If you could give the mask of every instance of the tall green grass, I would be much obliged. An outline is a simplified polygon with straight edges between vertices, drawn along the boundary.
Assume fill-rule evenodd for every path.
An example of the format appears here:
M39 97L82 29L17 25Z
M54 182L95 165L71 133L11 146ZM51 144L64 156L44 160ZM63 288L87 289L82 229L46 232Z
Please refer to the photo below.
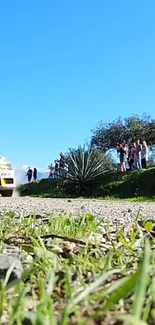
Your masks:
M12 283L9 282L9 277L12 270L8 271L6 277L0 284L0 324L42 324L63 325L74 324L134 325L155 325L155 256L154 252L155 244L155 225L153 221L140 221L138 215L129 228L122 226L109 224L89 214L76 218L70 214L66 217L53 217L42 219L37 219L35 214L27 218L17 218L15 213L6 212L0 219L0 253L4 254L9 247L18 249L23 262L24 272L21 279Z

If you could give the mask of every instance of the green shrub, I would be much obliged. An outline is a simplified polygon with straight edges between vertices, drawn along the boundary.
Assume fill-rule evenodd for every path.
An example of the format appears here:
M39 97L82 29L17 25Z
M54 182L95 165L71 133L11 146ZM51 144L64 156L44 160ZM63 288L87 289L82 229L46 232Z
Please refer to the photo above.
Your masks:
M88 188L83 195L85 197L102 197L113 196L111 197L122 198L149 197L155 196L155 168L148 168L150 169L124 173L116 172L110 172L100 176L99 178L90 183ZM79 195L75 190L75 183L67 179L63 180L64 179L44 179L38 182L34 182L27 184L21 185L17 188L21 196L31 195L57 198L68 197L76 197Z
M99 181L102 176L103 175L112 168L112 163L108 155L106 155L106 154L93 149L85 149L85 147L80 147L76 150L72 149L71 148L67 159L68 169L68 178L72 183L73 188L75 193L76 192L80 195L88 195L88 193L90 193L91 188Z
M22 196L33 196L54 197L62 198L63 197L68 197L69 193L68 191L67 193L67 186L68 182L65 180L59 179L43 179L41 180L36 182L32 182L27 184L20 185L17 189L21 197Z

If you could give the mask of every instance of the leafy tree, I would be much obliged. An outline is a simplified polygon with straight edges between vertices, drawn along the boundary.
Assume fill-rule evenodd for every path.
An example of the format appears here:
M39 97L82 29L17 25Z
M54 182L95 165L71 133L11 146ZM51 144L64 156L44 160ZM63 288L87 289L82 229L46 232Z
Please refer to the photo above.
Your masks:
M148 159L147 164L148 167L155 167L155 146L153 145L151 149L151 152Z
M155 142L155 120L150 115L144 114L142 116L134 115L130 117L125 117L124 119L120 117L113 121L108 123L100 122L99 126L95 130L94 128L91 143L91 147L99 149L105 152L111 149L115 149L118 143L123 140L127 142L131 141L135 141L136 139L145 140L152 149Z
M67 157L68 171L67 176L70 181L72 181L73 186L76 191L81 194L88 190L101 176L102 175L108 171L113 169L113 161L110 155L108 155L98 150L93 149L89 148L87 149L84 147L78 147L77 151L74 149L70 149L68 154Z

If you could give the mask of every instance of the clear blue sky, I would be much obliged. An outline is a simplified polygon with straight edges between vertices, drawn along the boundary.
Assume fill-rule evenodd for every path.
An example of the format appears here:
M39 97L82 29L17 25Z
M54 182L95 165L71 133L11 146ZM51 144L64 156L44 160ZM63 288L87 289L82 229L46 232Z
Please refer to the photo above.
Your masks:
M155 0L119 0L115 1L103 0L32 0L23 1L19 0L6 0L0 2L0 128L1 132L0 143L0 153L8 157L16 167L26 164L35 164L40 167L44 167L58 156L60 151L65 151L70 147L75 147L90 138L91 130L101 120L111 120L118 116L147 112L155 117Z

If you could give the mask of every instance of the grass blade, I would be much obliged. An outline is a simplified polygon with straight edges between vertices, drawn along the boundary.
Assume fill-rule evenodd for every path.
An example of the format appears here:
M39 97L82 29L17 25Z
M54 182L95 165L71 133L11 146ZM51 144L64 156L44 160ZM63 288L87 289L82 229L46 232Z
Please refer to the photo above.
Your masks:
M148 325L148 323L144 322L146 321L141 320L138 318L132 315L124 315L120 317L119 318L118 320L130 323L130 324L139 325Z
M117 270L112 270L105 272L93 282L82 291L74 300L73 304L70 304L68 308L70 312L70 310L74 307L73 306L79 303L83 300L90 294L106 281L111 275L118 273L122 272L121 271L120 269L115 269Z
M140 266L140 272L137 284L134 298L133 309L133 314L136 318L140 318L142 313L142 310L144 302L146 292L148 283L149 272L150 260L151 252L150 245L148 240L146 240L144 250L143 258L142 262Z
M120 286L114 291L107 301L105 305L102 310L108 310L110 309L122 299L126 297L134 290L139 276L139 272L138 271L126 279L126 281L120 282Z
M16 261L14 261L8 270L7 270L4 282L5 286L6 286L13 271L15 267L16 263Z

